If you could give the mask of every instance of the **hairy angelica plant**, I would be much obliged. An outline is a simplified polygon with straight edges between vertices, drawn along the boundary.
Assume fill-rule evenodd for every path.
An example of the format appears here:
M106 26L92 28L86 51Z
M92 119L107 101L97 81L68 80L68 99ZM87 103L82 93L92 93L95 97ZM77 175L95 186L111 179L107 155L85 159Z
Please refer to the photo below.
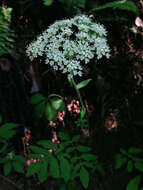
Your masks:
M53 24L40 35L38 36L36 40L29 44L26 50L27 55L31 61L38 57L45 57L45 63L51 66L55 70L67 75L67 77L70 81L75 89L81 105L82 109L80 117L80 120L83 120L86 114L86 113L82 98L80 94L79 89L85 87L88 83L91 80L89 79L78 84L75 83L74 78L76 76L82 77L83 73L83 66L89 63L93 59L97 60L102 58L104 56L108 58L110 57L110 49L107 43L107 32L103 25L93 22L88 16L84 15L80 15L73 18L59 21L57 21Z

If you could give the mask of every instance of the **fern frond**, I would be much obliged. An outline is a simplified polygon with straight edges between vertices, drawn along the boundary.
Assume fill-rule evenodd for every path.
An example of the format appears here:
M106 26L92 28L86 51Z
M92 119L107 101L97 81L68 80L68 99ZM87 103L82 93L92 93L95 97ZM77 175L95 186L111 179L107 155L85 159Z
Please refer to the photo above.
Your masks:
M14 33L13 30L11 30L9 26L11 19L11 14L12 10L13 9L9 8L0 7L0 56L4 54L10 53L12 48L13 48L14 37Z
M102 10L107 8L111 8L116 9L116 8L121 10L130 11L136 14L138 13L138 8L134 2L130 0L122 0L120 1L115 1L107 3L103 4L105 5L98 6L95 8L90 10L89 13L93 13L93 12Z

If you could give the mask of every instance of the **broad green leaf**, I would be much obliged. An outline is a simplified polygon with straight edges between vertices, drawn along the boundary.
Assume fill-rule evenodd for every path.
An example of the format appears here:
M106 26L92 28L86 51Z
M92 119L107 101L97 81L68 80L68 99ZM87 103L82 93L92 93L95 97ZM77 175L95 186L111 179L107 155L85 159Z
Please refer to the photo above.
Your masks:
M41 102L35 106L35 112L37 117L40 118L44 115L46 104L45 106L45 102Z
M50 98L49 102L53 108L54 109L58 111L64 111L65 109L65 104L61 98L55 97L54 98Z
M97 158L97 156L93 154L83 154L82 153L81 158L87 161L94 160L98 159Z
M48 177L48 160L47 159L43 159L41 162L40 169L38 173L38 178L41 183L43 183Z
M127 164L127 168L128 172L132 172L133 168L133 164L132 160L129 160Z
M19 173L24 173L24 164L20 162L16 161L13 161L12 164L15 171Z
M11 172L12 168L12 163L9 161L3 165L4 174L5 176L9 174Z
M128 153L135 154L139 154L143 152L143 150L141 148L131 147L128 149Z
M14 160L19 162L22 163L26 162L27 159L24 157L20 155L15 156L15 159Z
M52 149L56 149L57 148L56 144L49 140L41 140L37 142L37 144L43 146L45 148Z
M71 169L70 164L68 160L62 157L61 156L60 163L61 175L65 181L66 182L70 179L70 175Z
M127 185L127 186L126 190L138 190L140 184L141 178L141 176L137 176L131 180L130 181Z
M53 3L53 0L44 0L44 5L49 6Z
M78 89L80 89L88 85L88 83L93 79L88 79L86 80L85 80L77 84L76 87Z
M42 94L38 93L34 95L31 97L30 103L33 104L38 104L43 101L45 101L45 98Z
M54 108L53 107L49 101L46 105L45 114L46 118L50 121L52 121L56 120L57 114L58 113L56 109Z
M136 169L139 171L143 172L143 163L139 162L135 162L134 164Z
M89 187L88 186L89 180L89 174L87 170L83 167L80 169L80 180L82 184L84 187L85 188Z
M59 169L58 162L56 158L52 156L50 160L50 175L55 178L59 178L60 173L59 175Z
M37 146L31 145L30 148L34 153L37 153L43 155L49 156L51 154L47 151L49 150L46 150Z
M58 135L61 140L68 141L70 140L70 137L67 133L59 132Z
M41 167L41 163L40 162L36 162L31 164L30 165L27 170L26 177L29 177L36 173L39 173Z
M127 158L121 155L122 154L117 154L116 156L115 169L119 169L127 162Z
M72 138L72 142L76 142L80 139L80 135L77 135Z
M88 152L92 149L89 147L80 145L75 148L80 152Z

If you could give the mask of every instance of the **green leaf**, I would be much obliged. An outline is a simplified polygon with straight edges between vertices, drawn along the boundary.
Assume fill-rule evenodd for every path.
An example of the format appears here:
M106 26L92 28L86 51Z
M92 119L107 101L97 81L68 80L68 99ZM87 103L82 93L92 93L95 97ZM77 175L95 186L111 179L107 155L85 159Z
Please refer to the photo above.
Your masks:
M8 163L5 163L3 167L4 173L5 176L9 174L10 173L12 169L12 165L10 161L6 162Z
M56 144L49 140L41 140L37 142L37 144L43 146L45 148L52 149L56 149L57 148Z
M89 187L88 186L89 180L89 174L87 170L83 167L80 169L80 180L82 184L84 187L85 188Z
M136 169L139 171L143 172L143 163L139 162L135 162L134 164Z
M69 159L71 158L71 155L67 153L63 153L62 156Z
M132 172L133 168L133 164L132 160L129 160L127 164L127 168L128 172Z
M41 154L29 154L29 158L32 159L30 158L36 159L40 159L40 161L42 157L43 157L47 157L46 156L42 154L42 155L41 157Z
M77 135L73 137L72 140L73 143L78 141L80 139L80 135Z
M129 155L128 154L123 148L120 148L120 152L125 155Z
M24 164L20 162L16 161L13 161L12 164L15 171L19 173L24 173Z
M14 160L19 162L22 163L26 162L28 160L26 158L20 155L15 156L15 159Z
M78 89L80 89L88 85L88 83L93 79L88 79L86 80L85 80L77 84L76 87Z
M52 156L50 160L50 175L55 178L59 178L60 173L59 175L59 169L58 162L56 158Z
M138 8L134 2L130 0L122 0L118 1L115 1L107 3L104 3L106 4L99 6L95 6L97 7L93 9L88 12L91 13L95 11L98 11L103 10L107 8L115 8L113 9L117 8L121 10L131 11L132 12L136 14L138 13Z
M46 150L37 146L31 145L30 148L33 152L43 155L49 156L51 154L47 151L49 150Z
M58 111L65 111L65 104L61 98L55 97L54 98L50 98L49 102L53 108L54 109Z
M71 169L70 164L68 160L62 157L60 159L60 163L61 175L65 181L66 182L70 179L70 175Z
M53 0L44 0L44 5L49 6L53 3Z
M130 181L127 185L127 186L126 190L138 190L141 179L141 177L139 176L137 176L131 180Z
M87 167L87 168L91 168L95 167L95 164L94 166L92 161L92 163L90 162L83 162L83 165Z
M38 173L38 178L41 183L43 183L48 177L48 159L43 159L41 163L39 172Z
M4 140L1 139L0 142L0 144L3 144L1 148L0 149L0 153L4 152L6 149L8 145L8 143Z
M92 154L83 154L82 153L81 158L87 161L94 160L98 159L97 158L97 156Z
M46 118L50 121L52 121L56 120L57 116L57 112L58 114L57 110L55 110L52 106L50 102L49 101L46 105L45 114Z
M143 152L141 148L131 147L128 149L128 153L135 154L139 154Z
M86 109L84 108L82 108L80 114L80 120L83 121L85 120L81 120L83 119L84 119L84 118L86 114Z
M127 162L127 158L121 155L122 154L117 154L116 157L115 169L119 169Z
M7 139L13 137L13 135L17 134L15 133L17 132L13 129L18 127L18 125L14 123L7 123L3 125L0 127L0 136L3 138Z
M29 177L33 175L34 174L39 172L41 167L41 163L40 162L36 162L31 164L30 165L28 168L26 175L26 177Z
M76 148L74 147L70 147L66 149L66 153L70 153L74 151Z
M40 102L40 103L36 105L35 110L36 115L39 119L40 118L44 115L45 111L45 106L46 108L45 102Z
M38 93L36 94L34 94L31 98L30 103L33 104L38 104L43 101L45 101L45 98L42 94Z
M70 140L70 136L68 134L61 132L59 132L58 135L61 140L68 141Z
M85 8L86 2L86 0L75 0L74 3L74 5L80 8Z
M83 162L78 162L74 167L73 169L76 174L80 169L82 165L83 167Z
M84 146L82 146L80 145L75 148L80 152L88 152L92 149L90 147Z
M71 157L71 161L73 164L76 163L79 159L80 161L80 157L76 157L76 156L72 158Z

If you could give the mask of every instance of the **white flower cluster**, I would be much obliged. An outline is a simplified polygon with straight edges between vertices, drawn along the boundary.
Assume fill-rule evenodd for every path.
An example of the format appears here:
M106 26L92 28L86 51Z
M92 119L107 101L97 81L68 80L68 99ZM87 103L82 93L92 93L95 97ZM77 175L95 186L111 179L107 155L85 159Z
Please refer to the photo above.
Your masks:
M103 25L95 23L89 18L85 15L81 15L79 16L75 16L74 18L65 20L57 21L53 24L46 30L42 34L37 37L36 41L33 42L27 47L26 52L27 56L32 60L40 56L44 56L46 59L45 63L50 65L54 70L59 70L63 73L67 73L69 79L75 76L82 76L82 69L83 71L82 65L88 63L91 59L95 58L99 59L105 56L108 58L110 57L110 50L106 39L107 33Z

